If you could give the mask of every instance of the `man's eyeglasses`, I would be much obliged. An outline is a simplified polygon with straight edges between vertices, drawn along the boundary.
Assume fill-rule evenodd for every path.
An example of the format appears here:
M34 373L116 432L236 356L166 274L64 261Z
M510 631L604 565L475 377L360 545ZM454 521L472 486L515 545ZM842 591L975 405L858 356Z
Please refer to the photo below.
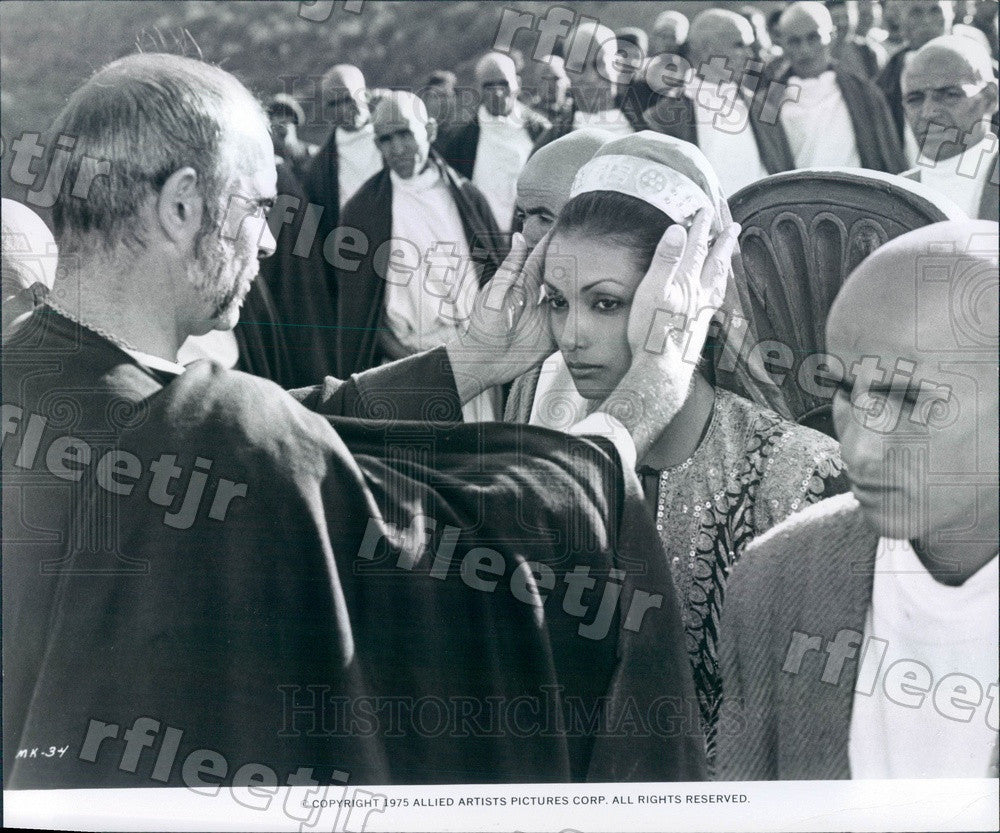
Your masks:
M986 82L981 82L977 84L972 83L919 90L914 90L904 95L903 100L907 107L922 107L928 96L936 104L943 105L958 104L979 94L986 86Z

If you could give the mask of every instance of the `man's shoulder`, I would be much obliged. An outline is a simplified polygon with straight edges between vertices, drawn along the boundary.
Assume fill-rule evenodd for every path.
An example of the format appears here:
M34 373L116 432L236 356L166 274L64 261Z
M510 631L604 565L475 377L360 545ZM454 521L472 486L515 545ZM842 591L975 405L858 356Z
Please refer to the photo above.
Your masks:
M870 546L873 554L879 537L867 524L860 506L852 493L848 492L821 501L793 514L751 542L733 572L735 584L770 586L776 581L786 585L796 576L806 574L818 564L827 565L844 560L857 561L857 552Z
M382 190L387 187L391 187L389 183L388 168L383 168L365 181L344 205L341 211L341 223L348 217L353 217L357 219L366 219L374 202Z

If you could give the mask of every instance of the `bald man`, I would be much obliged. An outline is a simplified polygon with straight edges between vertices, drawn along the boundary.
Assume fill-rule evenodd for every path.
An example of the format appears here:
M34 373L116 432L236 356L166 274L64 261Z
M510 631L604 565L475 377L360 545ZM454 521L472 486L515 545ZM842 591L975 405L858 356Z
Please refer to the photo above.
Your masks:
M998 498L997 223L954 221L929 226L891 241L862 262L841 289L827 321L828 366L840 368L832 415L854 493L825 500L793 516L751 544L729 580L720 645L726 712L734 719L731 732L721 732L718 759L722 780L996 777L998 641Z
M449 165L472 182L487 199L498 226L502 232L509 233L514 215L516 180L536 142L549 126L549 121L518 101L520 83L514 60L505 53L492 52L483 56L477 64L475 73L481 96L481 102L475 117L469 122L445 132L435 146Z
M635 128L621 107L620 86L628 80L622 69L618 39L612 30L601 24L583 18L568 37L565 67L573 89L572 109L561 119L554 120L551 128L545 132L535 146L539 147L575 129L590 127L606 130L618 136L630 135Z
M462 327L468 325L468 315L478 287L492 277L504 256L503 240L487 200L475 186L451 167L432 149L436 126L421 100L410 92L392 91L379 98L372 113L372 129L385 167L365 184L345 206L340 225L352 235L359 231L367 241L365 256L343 260L335 271L339 303L337 313L338 375L345 376L454 341ZM477 421L495 418L493 394L489 391L466 406L465 415Z
M674 10L667 10L658 15L653 25L649 41L650 56L665 53L683 55L689 33L690 25L688 18L682 13Z
M371 125L366 83L363 75L357 67L345 63L331 68L322 79L321 86L328 115L333 123L333 130L313 159L306 174L304 184L311 201L323 207L323 214L320 220L320 236L323 240L337 224L341 209L365 182L381 170L382 160L374 141L374 135Z
M575 175L593 156L602 145L614 137L612 133L595 128L581 128L546 145L534 153L523 169L517 183L517 215L528 250L533 250L553 225L559 213L568 200Z
M832 60L833 21L829 12L821 2L795 2L783 12L779 24L788 67L776 80L789 86L779 116L788 140L796 167L861 167L891 173L900 173L908 167L884 97L872 83L842 68Z
M916 51L902 78L903 101L908 123L920 148L917 166L903 175L929 186L955 202L972 217L995 221L998 217L998 138L991 130L991 119L998 111L998 86L989 52L978 43L955 34L934 39Z
M16 201L4 198L0 215L2 226L0 233L2 274L2 341L6 342L51 289L55 279L58 251L53 235L42 219L28 207Z
M906 120L903 106L901 81L903 72L913 58L915 51L931 40L949 33L955 17L955 10L953 0L889 0L886 11L898 18L903 45L890 58L876 77L875 82L887 100L896 128L898 137L908 146L911 164L915 161L915 153L917 149L911 139L907 143Z
M648 127L699 146L713 166L726 193L730 195L767 175L793 169L795 164L781 123L760 118L766 91L755 84L752 90L744 85L746 64L753 56L754 33L751 24L741 15L724 9L709 9L698 14L692 22L688 40L688 54L695 73L679 96L658 96L642 118Z
M565 68L565 59L561 56L551 55L545 57L539 62L536 73L537 94L537 105L544 116L552 122L564 120L572 116L571 83Z

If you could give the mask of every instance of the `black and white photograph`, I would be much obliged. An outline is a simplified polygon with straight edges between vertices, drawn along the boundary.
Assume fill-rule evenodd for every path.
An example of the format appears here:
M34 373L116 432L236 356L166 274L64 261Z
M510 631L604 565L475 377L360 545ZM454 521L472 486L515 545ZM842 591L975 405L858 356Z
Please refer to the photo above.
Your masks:
M0 190L2 194L2 760L4 826L41 830L596 833L611 831L995 831L1000 829L1000 564L998 0L5 0L0 6Z

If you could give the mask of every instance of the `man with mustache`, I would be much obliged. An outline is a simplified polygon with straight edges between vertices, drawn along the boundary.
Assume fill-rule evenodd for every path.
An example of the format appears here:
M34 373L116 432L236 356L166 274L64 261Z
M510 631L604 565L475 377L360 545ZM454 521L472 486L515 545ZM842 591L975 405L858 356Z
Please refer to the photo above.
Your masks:
M70 154L50 147L49 167L66 166L52 214L60 256L52 292L3 345L4 780L7 788L299 785L607 780L697 780L705 771L698 727L652 736L617 730L635 701L650 709L662 697L679 719L693 694L668 567L652 557L656 532L639 503L633 460L667 417L660 408L628 409L628 395L665 372L661 357L641 351L629 386L605 406L622 417L612 441L503 426L461 425L462 404L522 373L552 351L522 244L473 305L473 323L456 342L367 372L295 392L212 362L176 363L177 349L188 336L232 328L262 259L276 248L264 215L277 194L274 154L263 108L239 81L217 67L179 56L141 53L105 65L73 94L52 129L75 140ZM430 734L396 710L432 697L463 704L512 703L550 710L538 726L562 726L563 697L610 722L610 732L462 733ZM689 245L669 238L651 280L663 298L677 274L713 277L706 238ZM606 595L629 612L606 633L590 637L580 614ZM393 713L353 713L346 728L338 704L387 704ZM389 158L405 173L407 143L396 138ZM637 311L636 330L650 332L656 308ZM457 543L460 534L461 569L447 569ZM93 174L85 196L76 187L81 172Z
M998 140L989 123L998 110L998 87L991 58L986 49L967 38L952 35L935 38L916 51L902 77L903 105L906 117L920 148L917 167L903 174L930 187L952 200L971 217L996 221L998 217L998 183L997 175Z

